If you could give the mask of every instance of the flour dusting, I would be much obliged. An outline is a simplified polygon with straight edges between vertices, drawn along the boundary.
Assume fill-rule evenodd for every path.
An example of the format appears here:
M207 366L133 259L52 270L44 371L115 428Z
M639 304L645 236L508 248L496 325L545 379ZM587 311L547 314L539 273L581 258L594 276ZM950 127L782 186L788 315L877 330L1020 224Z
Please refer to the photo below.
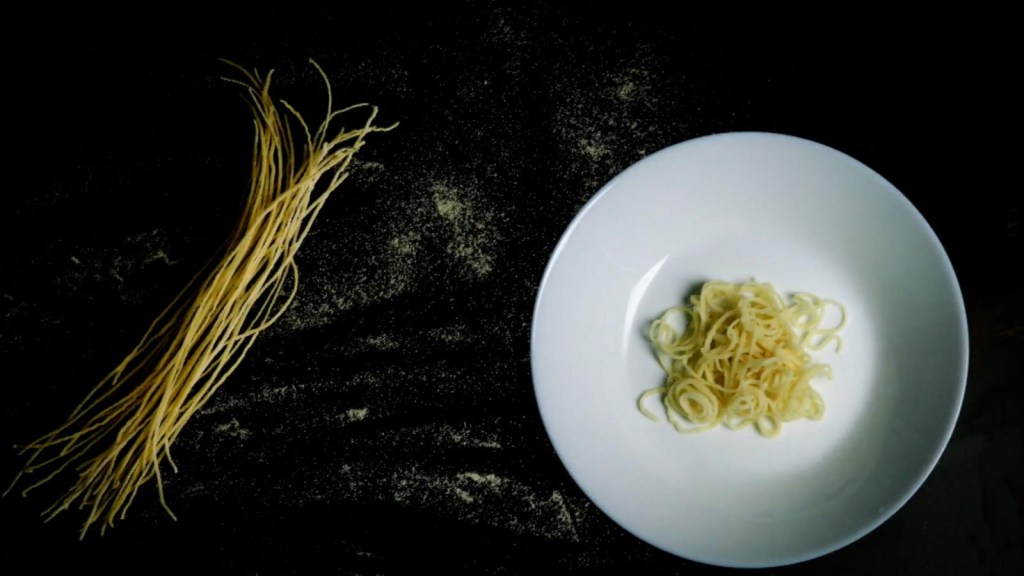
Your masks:
M237 418L232 418L229 422L217 425L213 428L216 433L234 437L243 440L247 439L251 434L250 430L243 428Z
M447 252L476 277L485 277L491 272L494 262L494 248L500 233L493 228L492 215L481 204L479 190L439 181L431 184L430 189L437 212L447 224Z

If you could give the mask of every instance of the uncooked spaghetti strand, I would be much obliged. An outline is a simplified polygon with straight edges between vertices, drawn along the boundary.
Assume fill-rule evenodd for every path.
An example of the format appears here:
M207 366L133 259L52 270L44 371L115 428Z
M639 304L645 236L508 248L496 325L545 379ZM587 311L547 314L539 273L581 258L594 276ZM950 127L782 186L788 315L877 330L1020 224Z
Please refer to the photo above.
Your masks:
M176 470L169 448L187 422L235 370L260 334L280 318L294 298L298 287L297 250L308 234L327 197L345 179L353 154L361 147L366 133L384 130L372 125L377 110L373 107L361 130L338 130L333 138L328 137L329 125L342 114L334 109L330 86L318 65L328 90L328 112L314 136L297 110L286 104L287 115L281 114L270 96L271 72L264 77L236 66L242 73L254 118L253 168L250 194L239 221L229 237L224 256L195 277L154 320L137 346L77 405L67 423L27 447L26 473L46 468L45 483L73 464L79 472L76 483L47 510L51 517L76 503L88 511L81 535L98 522L101 533L124 516L143 484L155 478L160 503L173 518L165 497L161 463L165 460ZM304 139L300 163L288 116L302 127ZM93 450L108 442L113 442L95 455ZM316 184L323 176L329 177L322 187Z

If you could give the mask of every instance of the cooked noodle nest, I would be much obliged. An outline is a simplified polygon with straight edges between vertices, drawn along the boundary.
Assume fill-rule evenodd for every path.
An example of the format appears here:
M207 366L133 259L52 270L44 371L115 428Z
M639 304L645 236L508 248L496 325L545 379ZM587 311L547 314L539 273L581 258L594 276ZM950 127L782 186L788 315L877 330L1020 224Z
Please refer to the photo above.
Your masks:
M780 434L782 423L800 419L821 420L825 411L824 399L811 385L817 377L832 378L830 365L813 362L809 352L821 350L833 345L838 352L843 345L839 333L846 325L847 314L844 306L835 300L823 299L809 293L796 293L789 304L770 284L753 281L737 284L721 281L709 281L685 303L666 310L650 324L648 335L658 361L666 375L662 385L645 391L638 400L640 412L656 422L660 418L646 406L650 398L660 396L669 422L680 432L699 432L723 425L732 429L754 428L764 436L771 437ZM838 320L828 326L829 308L838 310Z

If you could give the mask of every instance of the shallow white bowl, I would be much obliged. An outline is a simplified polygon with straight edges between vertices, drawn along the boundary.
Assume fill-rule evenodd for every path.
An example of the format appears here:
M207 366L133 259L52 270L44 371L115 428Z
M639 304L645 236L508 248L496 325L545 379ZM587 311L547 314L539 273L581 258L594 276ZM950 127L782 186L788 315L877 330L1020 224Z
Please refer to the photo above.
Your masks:
M799 562L831 552L860 538L890 517L912 496L936 464L953 430L965 388L968 352L966 317L960 290L948 257L926 221L895 187L863 164L831 148L799 138L767 133L730 133L688 140L649 156L614 178L587 203L562 236L545 271L535 306L531 350L535 390L545 427L561 460L580 487L608 516L638 537L669 552L704 563L741 567L766 567ZM844 303L850 315L842 352L816 352L815 360L833 365L834 379L814 382L827 404L824 420L784 423L780 437L765 439L751 429L736 431L721 428L698 434L678 434L668 423L654 423L638 412L637 397L664 377L645 338L649 322L709 279L743 282L752 278L773 284L781 293L809 292Z

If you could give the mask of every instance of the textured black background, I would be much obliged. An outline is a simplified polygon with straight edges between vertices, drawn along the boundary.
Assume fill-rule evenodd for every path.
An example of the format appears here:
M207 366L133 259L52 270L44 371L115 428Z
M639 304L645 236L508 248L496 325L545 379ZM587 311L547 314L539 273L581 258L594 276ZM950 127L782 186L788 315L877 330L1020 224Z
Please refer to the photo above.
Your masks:
M886 524L840 552L772 573L858 573L879 567L905 573L1016 573L1024 566L1021 459L1024 292L1011 278L1023 261L1020 192L1008 169L1020 162L1000 136L1018 131L1008 79L1015 68L999 14L930 14L927 19L896 19L890 14L715 16L652 2L592 3L583 11L537 3L467 2L429 9L380 4L310 10L289 5L238 13L31 10L6 21L4 86L7 184L0 221L0 355L5 374L0 442L4 477L13 477L22 462L10 448L58 425L82 395L130 349L155 313L215 251L235 220L248 173L251 120L219 57L278 73L278 94L315 116L324 92L307 58L315 58L333 79L338 102L372 101L398 130L371 138L345 187L328 204L300 255L303 289L288 315L254 347L244 366L188 428L173 451L181 472L167 475L168 498L180 521L165 517L152 490L142 492L123 523L105 535L76 540L80 517L70 512L45 525L37 516L56 488L0 499L2 570L69 566L123 573L144 570L225 574L363 574L423 571L494 573L640 571L685 575L718 571L656 550L617 527L584 497L561 466L540 423L529 372L529 325L538 283L551 250L576 211L609 178L652 151L691 137L736 130L776 131L812 139L851 154L897 185L929 221L949 253L963 290L971 331L971 366L964 408L948 449L923 488Z

